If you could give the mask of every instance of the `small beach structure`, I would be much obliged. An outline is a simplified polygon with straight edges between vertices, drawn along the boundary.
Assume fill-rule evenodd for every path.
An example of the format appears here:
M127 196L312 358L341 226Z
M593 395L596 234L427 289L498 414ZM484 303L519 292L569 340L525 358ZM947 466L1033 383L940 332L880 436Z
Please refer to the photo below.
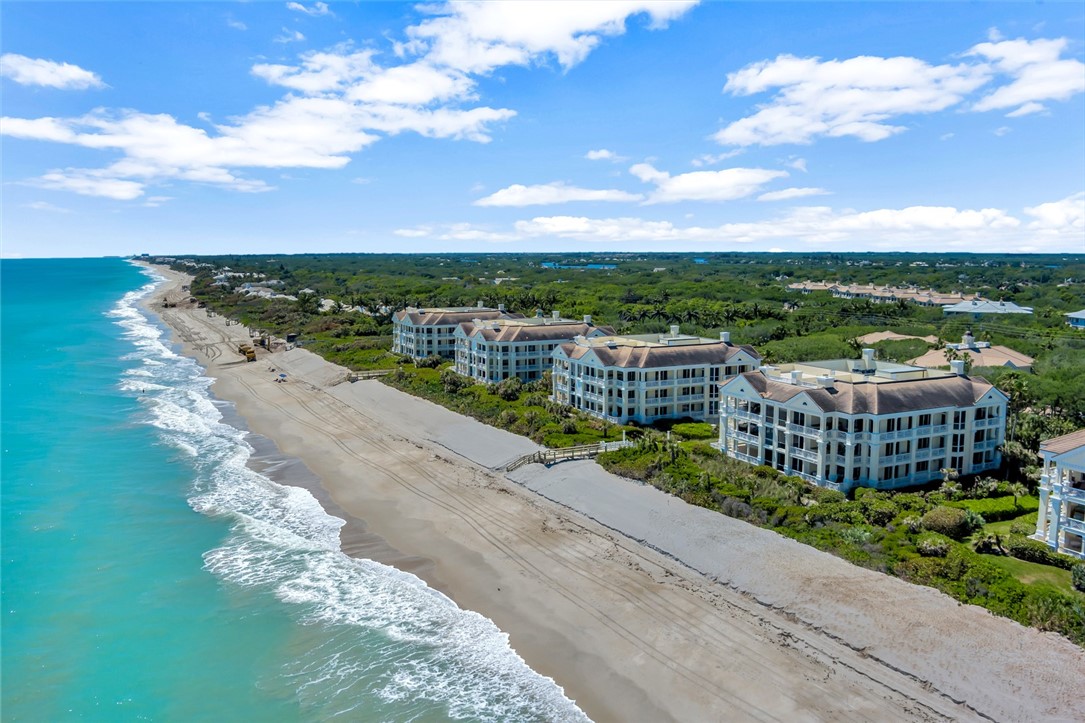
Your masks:
M600 418L619 424L631 422L650 424L659 419L684 418L715 422L719 413L719 382L760 365L761 355L752 346L733 344L727 331L715 339L681 334L676 324L669 333L628 336L578 336L572 341L558 346L553 353L553 400Z
M609 326L595 326L589 314L581 320L563 319L558 311L553 311L549 317L542 315L541 310L534 318L474 320L459 324L454 334L456 342L455 372L483 383L496 383L514 376L525 382L537 380L553 367L552 354L555 348L580 336L588 338L615 334Z
M435 355L449 359L455 358L455 331L461 323L470 322L476 319L485 320L523 318L523 315L506 312L503 305L493 308L485 307L481 300L476 307L432 307L422 308L408 307L393 314L393 352L409 356L416 360Z
M1039 511L1036 531L1033 537L1044 542L1057 552L1085 559L1085 430L1078 431L1045 441L1040 445L1040 455L1043 461L1039 493Z
M862 359L844 359L766 366L737 376L721 386L720 434L717 447L728 456L756 465L766 465L818 485L845 490L860 486L889 489L921 484L940 478L942 468L951 468L964 475L996 469L1000 462L1000 446L1004 440L1007 397L986 380L965 375L963 361L953 361L949 372L874 360L874 349L864 349Z

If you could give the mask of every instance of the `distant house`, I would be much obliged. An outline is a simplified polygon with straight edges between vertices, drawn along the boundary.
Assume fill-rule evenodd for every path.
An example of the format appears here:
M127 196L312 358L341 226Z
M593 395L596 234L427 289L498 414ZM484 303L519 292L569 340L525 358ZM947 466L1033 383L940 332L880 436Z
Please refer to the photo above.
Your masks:
M410 356L416 360L435 355L453 360L455 354L455 332L460 324L477 320L524 318L521 314L506 313L502 304L497 309L485 307L480 301L477 307L440 307L418 308L410 307L393 313L393 352Z
M1078 311L1065 314L1063 315L1067 317L1067 323L1070 327L1078 329L1085 329L1085 309Z
M1048 440L1041 444L1040 453L1043 463L1039 492L1039 512L1036 531L1033 537L1044 542L1057 552L1085 559L1085 429L1073 433Z
M994 346L987 342L977 342L967 330L962 339L961 343L947 344L946 348L932 350L921 356L906 362L921 367L932 368L949 367L952 357L970 359L972 367L1007 367L1024 371L1031 371L1035 359L1004 346Z
M721 381L757 367L762 357L752 346L731 344L727 331L715 339L680 334L678 326L672 326L669 334L622 336L577 337L573 342L560 345L553 352L553 400L615 423L652 424L655 420L686 417L715 423L719 413L719 385Z
M539 315L534 318L478 320L461 323L454 333L456 344L455 371L478 382L496 383L514 376L525 382L537 380L553 367L552 354L555 348L580 336L588 338L613 334L615 330L606 326L596 327L588 314L580 321L562 318L556 310L549 318Z
M983 299L974 299L942 307L944 315L970 314L976 319L985 314L1032 314L1034 310L1030 307L1022 307L1010 302L1006 302L1001 300L997 302Z

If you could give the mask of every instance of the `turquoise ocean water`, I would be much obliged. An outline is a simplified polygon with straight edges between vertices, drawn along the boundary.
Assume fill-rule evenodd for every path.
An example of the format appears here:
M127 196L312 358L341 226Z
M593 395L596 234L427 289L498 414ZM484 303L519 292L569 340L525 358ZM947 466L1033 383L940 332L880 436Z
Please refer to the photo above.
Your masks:
M247 466L255 451L246 432L225 422L232 410L208 394L209 381L195 362L177 354L164 331L136 305L153 288L155 278L121 259L2 261L2 458L2 720L7 721L126 720L177 721L290 721L587 720L554 682L535 673L509 648L507 638L487 619L459 608L417 578L375 562L351 559L339 552L340 519L327 515L308 491L276 483Z

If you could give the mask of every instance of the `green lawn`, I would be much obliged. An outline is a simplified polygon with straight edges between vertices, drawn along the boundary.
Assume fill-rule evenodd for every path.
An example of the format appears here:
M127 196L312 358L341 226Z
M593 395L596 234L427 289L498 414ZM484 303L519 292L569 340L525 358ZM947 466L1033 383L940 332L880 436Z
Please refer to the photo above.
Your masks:
M1065 593L1074 593L1071 583L1071 576L1069 571L1046 565L1025 561L1010 557L992 556L985 556L984 559L1006 570L1023 583L1049 587Z
M985 524L983 529L986 534L996 534L1004 537L1010 533L1010 527L1016 522L1022 522L1029 526L1030 532L1035 529L1037 520L1038 512L1034 511L1020 516L1016 518L995 522Z

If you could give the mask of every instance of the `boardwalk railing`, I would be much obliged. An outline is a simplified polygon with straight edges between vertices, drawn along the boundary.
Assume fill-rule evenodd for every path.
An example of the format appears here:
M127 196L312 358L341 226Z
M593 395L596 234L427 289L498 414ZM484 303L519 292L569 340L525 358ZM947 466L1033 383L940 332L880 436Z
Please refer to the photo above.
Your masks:
M348 382L353 382L377 378L390 374L392 370L388 369L377 370L355 371L350 373L348 377Z
M624 441L604 442L557 449L544 449L518 458L504 467L507 473L527 464L540 463L549 466L563 461L592 458L602 452L613 451L631 445L632 442Z

